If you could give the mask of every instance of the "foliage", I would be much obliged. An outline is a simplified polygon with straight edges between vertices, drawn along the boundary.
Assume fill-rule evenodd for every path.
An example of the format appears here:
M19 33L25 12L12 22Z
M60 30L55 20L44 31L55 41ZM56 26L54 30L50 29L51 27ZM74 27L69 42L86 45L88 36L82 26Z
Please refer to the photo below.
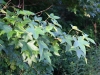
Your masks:
M91 20L93 21L94 19L99 21L99 16L98 18L99 10L99 1L91 0L93 1L87 0L86 1L80 0L74 1L70 0L66 1L67 0L52 0L41 2L41 0L34 0L34 3L38 4L34 7L30 6L30 8L27 6L23 4L22 7L19 2L14 0L10 1L20 5L15 5L12 3L7 2L6 4L3 0L0 0L0 14L2 14L0 19L0 58L1 56L0 63L0 75L11 75L9 74L16 75L53 75L53 73L59 75L93 75L91 74L96 75L99 70L99 68L96 69L95 66L99 65L99 60L98 62L99 57L99 52L97 53L98 56L95 56L96 54L92 54L90 53L98 51L100 50L98 49L94 51L94 48L90 50L88 47L90 47L90 42L94 43L92 45L96 43L92 40L92 39L88 37L89 36L79 29L77 27L81 28L82 30L86 27L87 28L86 32L89 33L88 31L89 27L92 23ZM47 10L43 10L47 7L52 4L55 6L50 9L52 10L48 12L52 14L45 13L47 14L43 13ZM91 30L89 35L93 38L94 36L94 32L95 31ZM68 32L67 28L68 28L70 23L72 28ZM57 14L61 14L61 19L57 16L54 15ZM30 1L24 0L26 4ZM32 11L23 10L27 9ZM32 13L34 12L39 12L37 13ZM32 4L32 0L30 0L31 2ZM59 4L59 6L55 5ZM72 26L74 25L78 25L76 26ZM10 6L10 5L12 5L14 6ZM87 21L87 23L84 22ZM93 8L96 7L95 9ZM87 59L86 57L87 54Z
M73 51L73 54L72 54L68 52L66 52L65 55L62 51L61 56L62 57L55 57L53 61L54 61L56 68L55 66L56 70L56 74L59 75L99 75L100 74L99 69L100 71L100 62L99 64L100 60L100 46L96 47L91 47L91 49L88 49L87 54L87 61L88 59L87 65L84 58L82 56L79 60L76 55L76 52Z
M82 54L85 58L86 56L86 51L85 46L89 47L90 43L91 42L95 44L95 42L91 39L84 33L75 26L71 25L73 27L67 35L66 33L62 31L62 26L56 21L61 17L55 16L52 12L50 15L48 14L47 13L48 17L45 21L41 19L43 18L42 17L38 17L35 13L25 10L21 10L14 8L13 7L13 12L9 10L7 10L1 9L1 13L6 15L0 19L0 49L1 53L0 55L2 59L1 60L1 66L4 62L4 66L1 67L1 70L2 69L0 73L3 74L13 74L28 75L26 74L33 75L52 75L53 67L54 64L52 63L51 59L54 55L59 56L60 56L59 50L62 50L62 48L65 52L68 51L72 52L72 50L76 51L79 58L80 58ZM70 35L69 34L72 30L73 30L82 34L81 36L78 36L78 34ZM6 69L5 73L3 70L5 70Z

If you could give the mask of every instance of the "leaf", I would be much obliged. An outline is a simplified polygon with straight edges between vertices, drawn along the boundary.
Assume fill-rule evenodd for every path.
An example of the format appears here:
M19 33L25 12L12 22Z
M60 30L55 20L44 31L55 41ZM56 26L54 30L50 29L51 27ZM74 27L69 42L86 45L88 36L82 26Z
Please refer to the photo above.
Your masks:
M90 38L89 39L87 34L85 34L83 35L84 39L85 39L90 42L94 44L96 44L94 40Z
M22 46L22 51L28 50L30 52L34 51L38 51L39 50L37 46L34 45L34 42L36 41L31 41L27 43L27 42L22 41L23 47ZM31 52L30 54L32 54Z
M29 23L30 27L31 25L36 26L39 24L33 20Z
M90 38L86 38L87 40L88 41L89 41L94 44L96 44L95 41Z
M34 45L35 41L31 41L27 43L27 42L22 41L23 46L22 47L22 54L24 62L28 62L28 63L31 67L32 63L32 62L36 62L36 58L38 54L38 50L39 50L37 46ZM34 54L32 53L35 52ZM37 53L36 54L36 52L37 52Z
M21 38L21 34L24 33L19 30L14 29L16 30L14 30L16 34L16 37Z
M52 19L51 20L53 23L54 24L57 26L59 26L61 28L63 27L56 21L58 20Z
M4 24L3 29L6 33L8 33L13 30L12 29L10 26L6 25L5 26Z
M75 26L71 25L72 29L82 32L77 28L79 27Z
M76 52L79 59L82 55L83 56L85 57L85 55L83 51L78 48L77 47Z
M52 13L48 16L52 19L60 19L60 17L56 16Z
M37 46L34 45L35 41L31 41L27 43L28 48L32 51L32 50L37 51L39 50Z
M45 49L43 53L45 53L43 55L46 60L51 64L51 61L50 56L52 56L52 54L46 50Z
M67 40L63 37L65 36L59 36L61 40L61 44L65 43L66 41Z
M57 52L60 50L59 44L54 42L52 47L51 50L52 51L53 51L55 55L59 56L61 55Z
M46 21L41 21L41 26L44 27L48 24L47 23Z
M54 26L53 25L49 23L48 26L45 27L46 32L51 32L51 30L52 30Z
M39 17L35 16L34 19L35 21L40 22L42 21L42 17Z
M29 15L27 16L32 15L36 15L34 13L26 10L21 10L16 12L18 13L16 14L21 15L19 14L24 15Z
M44 29L43 31L41 27L36 27L35 30L37 36L39 36L39 34L44 35Z
M22 38L23 38L25 42L30 41L28 40L33 40L32 33L27 33L25 34L24 34Z
M73 37L73 38L75 42L74 43L74 47L79 47L84 53L86 56L86 50L85 46L88 46L89 48L89 43L86 41L84 39L81 35L80 38L79 36L77 40L76 37Z
M73 47L78 47L79 45L79 43L77 39L75 38L77 37L73 37L74 42L75 41L73 45L75 46Z
M86 56L86 49L84 45L80 44L79 46L80 48L84 53Z
M26 29L28 32L32 33L34 38L37 39L39 36L39 34L44 35L44 32L41 27L35 27L31 24L30 23L30 27Z
M66 45L66 51L68 51L72 48L71 47L68 43L68 45Z
M6 23L0 22L0 29L3 29L3 27L5 24Z
M11 32L7 33L8 40L12 37L15 32L13 31L9 31Z
M36 62L35 63L37 62L36 57L35 55L31 55L33 56L26 58L28 59L23 60L26 62L28 62L29 66L32 66L32 62Z
M84 40L84 38L85 37L81 36L79 38L78 36L78 41L79 43L84 45L88 47L89 47L89 42Z
M27 55L29 58L32 54L32 50L28 47L27 42L22 41L23 46L22 47L21 52L27 54Z
M71 46L72 46L72 39L71 35L66 35L65 38L67 43Z
M50 49L48 47L43 41L39 40L38 41L39 48L40 56L40 61L44 59L43 54L43 50L46 49Z

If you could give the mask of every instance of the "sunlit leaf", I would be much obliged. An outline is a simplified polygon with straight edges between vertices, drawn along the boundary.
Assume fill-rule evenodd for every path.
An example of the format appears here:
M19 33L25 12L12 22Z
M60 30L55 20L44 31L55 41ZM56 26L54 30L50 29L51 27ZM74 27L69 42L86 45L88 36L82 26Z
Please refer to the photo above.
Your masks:
M96 44L94 40L90 38L86 38L87 40L94 44Z
M21 11L17 11L18 16L19 14L24 15L35 15L33 12L25 10L19 10Z
M48 16L52 19L60 19L60 17L56 16L52 13Z

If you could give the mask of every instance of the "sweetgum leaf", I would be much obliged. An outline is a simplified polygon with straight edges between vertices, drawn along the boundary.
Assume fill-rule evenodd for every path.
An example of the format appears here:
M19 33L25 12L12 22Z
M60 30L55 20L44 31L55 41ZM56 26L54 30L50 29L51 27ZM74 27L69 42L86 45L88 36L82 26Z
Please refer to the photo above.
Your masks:
M41 56L43 55L43 50L46 49L50 49L48 47L43 41L39 40L38 41L39 48L40 56L40 61L45 57Z
M34 19L35 21L40 22L42 21L42 17L39 17L35 16Z
M3 28L3 30L7 33L13 30L12 29L10 26L6 25L4 25Z
M52 19L51 20L53 23L54 24L57 26L59 26L61 28L63 27L56 21L58 20Z
M21 11L17 11L18 16L19 14L24 15L29 15L27 16L31 15L35 15L33 12L25 10L19 10Z
M27 43L29 49L32 51L32 50L37 51L39 50L37 46L34 45L34 42L36 41L31 41Z
M46 50L44 50L43 55L46 60L51 64L51 61L50 56L52 56L52 54Z
M60 17L58 16L56 16L52 13L48 16L52 19L60 19Z
M85 58L85 56L82 50L78 49L76 51L78 58L82 57L80 56L84 56Z
M41 27L35 27L31 24L30 23L30 27L26 29L28 32L32 33L34 38L37 39L39 36L39 34L44 35L44 32Z

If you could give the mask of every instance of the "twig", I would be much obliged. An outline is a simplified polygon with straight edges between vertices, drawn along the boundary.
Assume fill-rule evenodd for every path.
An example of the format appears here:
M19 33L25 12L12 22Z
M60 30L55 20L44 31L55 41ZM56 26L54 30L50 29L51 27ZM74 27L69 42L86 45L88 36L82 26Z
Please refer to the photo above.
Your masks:
M38 4L33 4L29 5L23 5L25 6L29 6L36 5Z
M6 9L9 4L10 4L11 0L9 0L3 7L2 9Z
M36 15L39 14L41 14L46 11L50 9L53 5L52 5L46 9L36 13Z
M22 8L24 11L24 0L23 1L22 6L23 4Z

